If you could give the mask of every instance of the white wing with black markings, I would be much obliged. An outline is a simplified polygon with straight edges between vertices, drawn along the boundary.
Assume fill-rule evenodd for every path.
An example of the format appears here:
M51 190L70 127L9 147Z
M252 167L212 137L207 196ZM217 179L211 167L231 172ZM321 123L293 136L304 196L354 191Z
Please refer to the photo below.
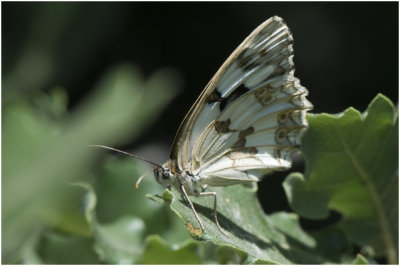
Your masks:
M257 181L260 174L276 170L285 169L291 167L291 154L298 145L301 132L308 126L305 117L306 111L312 108L311 103L306 99L307 91L294 76L293 51L292 45L293 39L289 29L281 18L275 16L266 21L253 31L233 53L222 66L206 87L186 116L177 133L170 156L169 165L173 165L181 171L188 171L194 175L202 178L204 183L212 186L227 185L249 181Z

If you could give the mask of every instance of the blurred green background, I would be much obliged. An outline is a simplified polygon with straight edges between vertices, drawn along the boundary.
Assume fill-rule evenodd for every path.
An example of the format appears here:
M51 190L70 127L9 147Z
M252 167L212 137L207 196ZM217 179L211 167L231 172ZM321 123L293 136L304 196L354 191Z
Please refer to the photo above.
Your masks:
M114 222L128 214L142 235L157 233L172 242L180 243L188 237L182 225L163 207L146 199L144 193L156 193L163 190L150 178L146 179L140 190L134 190L134 184L138 176L149 170L147 166L128 158L118 158L108 152L88 148L87 144L101 144L119 147L162 164L167 158L175 132L188 109L220 65L246 36L263 21L274 15L283 17L294 34L296 75L309 90L309 99L315 106L314 112L339 112L350 106L363 110L379 91L397 103L398 95L398 2L373 3L100 3L2 2L2 263L60 262L71 263L97 263L97 257L88 251L83 257L86 261L71 261L67 254L60 254L71 246L87 247L87 238L95 228L85 220L81 210L91 209L81 202L91 193L87 187L73 185L80 181L93 187L97 195L96 220L99 224ZM281 184L286 173L280 173L265 179L260 185L259 196L266 213L289 209ZM310 221L302 220L303 225L311 228L321 226ZM71 239L62 238L65 233L78 237ZM293 169L301 171L302 165L298 162ZM137 246L141 246L141 238L137 238Z

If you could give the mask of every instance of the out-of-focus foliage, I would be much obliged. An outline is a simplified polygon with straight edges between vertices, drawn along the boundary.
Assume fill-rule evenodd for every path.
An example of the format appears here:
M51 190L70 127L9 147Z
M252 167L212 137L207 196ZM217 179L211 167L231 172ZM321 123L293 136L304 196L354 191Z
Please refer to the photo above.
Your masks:
M124 22L124 7L120 5L113 8L105 4L89 5L78 3L56 2L36 3L3 3L3 17L6 23L3 27L8 31L3 30L2 55L2 104L20 96L32 95L37 92L48 89L61 81L69 84L73 84L85 90L90 88L82 88L78 81L82 81L84 76L90 74L99 62L99 55L118 33L118 29ZM79 88L66 88L71 91Z
M3 105L3 132L2 136L3 150L2 188L3 198L2 218L3 224L2 244L4 262L15 262L21 259L21 251L29 238L36 237L38 232L50 225L69 233L89 236L90 232L79 211L80 202L79 193L68 184L80 180L93 180L93 176L88 170L101 152L88 147L89 144L104 143L115 145L137 134L153 121L166 104L174 95L174 89L177 85L173 78L174 73L168 70L156 73L148 79L144 81L135 65L124 64L111 69L99 83L92 96L73 113L60 112L65 109L65 95L61 89L54 90L50 95L41 94L33 99L17 98ZM142 99L153 99L150 103Z

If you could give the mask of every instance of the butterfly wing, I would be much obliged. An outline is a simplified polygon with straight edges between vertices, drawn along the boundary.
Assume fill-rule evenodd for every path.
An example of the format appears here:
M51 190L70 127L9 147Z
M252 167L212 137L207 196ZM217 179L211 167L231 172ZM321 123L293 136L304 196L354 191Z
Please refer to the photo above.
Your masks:
M262 172L286 168L290 167L290 153L298 144L298 139L301 132L307 125L305 118L305 112L313 106L306 100L307 91L294 76L293 51L292 45L293 39L288 28L282 19L278 17L272 17L254 30L232 54L222 66L206 87L186 116L179 129L171 152L170 159L180 170L188 170L192 173L203 177L208 185L227 185L247 181L258 181L257 176Z

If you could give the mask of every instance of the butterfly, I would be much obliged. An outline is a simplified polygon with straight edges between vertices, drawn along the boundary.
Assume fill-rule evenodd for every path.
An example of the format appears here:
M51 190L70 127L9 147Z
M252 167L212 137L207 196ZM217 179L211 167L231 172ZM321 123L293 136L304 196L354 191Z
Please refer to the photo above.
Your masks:
M237 48L224 63L202 92L183 120L175 137L168 161L163 166L144 160L157 166L153 170L156 181L166 188L174 187L180 192L189 204L202 231L206 231L202 221L197 213L189 196L214 197L214 208L213 213L217 227L223 234L227 235L219 224L217 216L217 193L205 190L210 186L227 186L251 182L258 182L263 175L275 171L291 168L291 155L299 145L299 138L308 125L305 118L306 112L312 108L312 104L306 99L308 92L294 75L293 50L293 36L282 18L274 16L257 27ZM103 145L93 145L100 147L116 150ZM143 177L137 181L137 186Z

